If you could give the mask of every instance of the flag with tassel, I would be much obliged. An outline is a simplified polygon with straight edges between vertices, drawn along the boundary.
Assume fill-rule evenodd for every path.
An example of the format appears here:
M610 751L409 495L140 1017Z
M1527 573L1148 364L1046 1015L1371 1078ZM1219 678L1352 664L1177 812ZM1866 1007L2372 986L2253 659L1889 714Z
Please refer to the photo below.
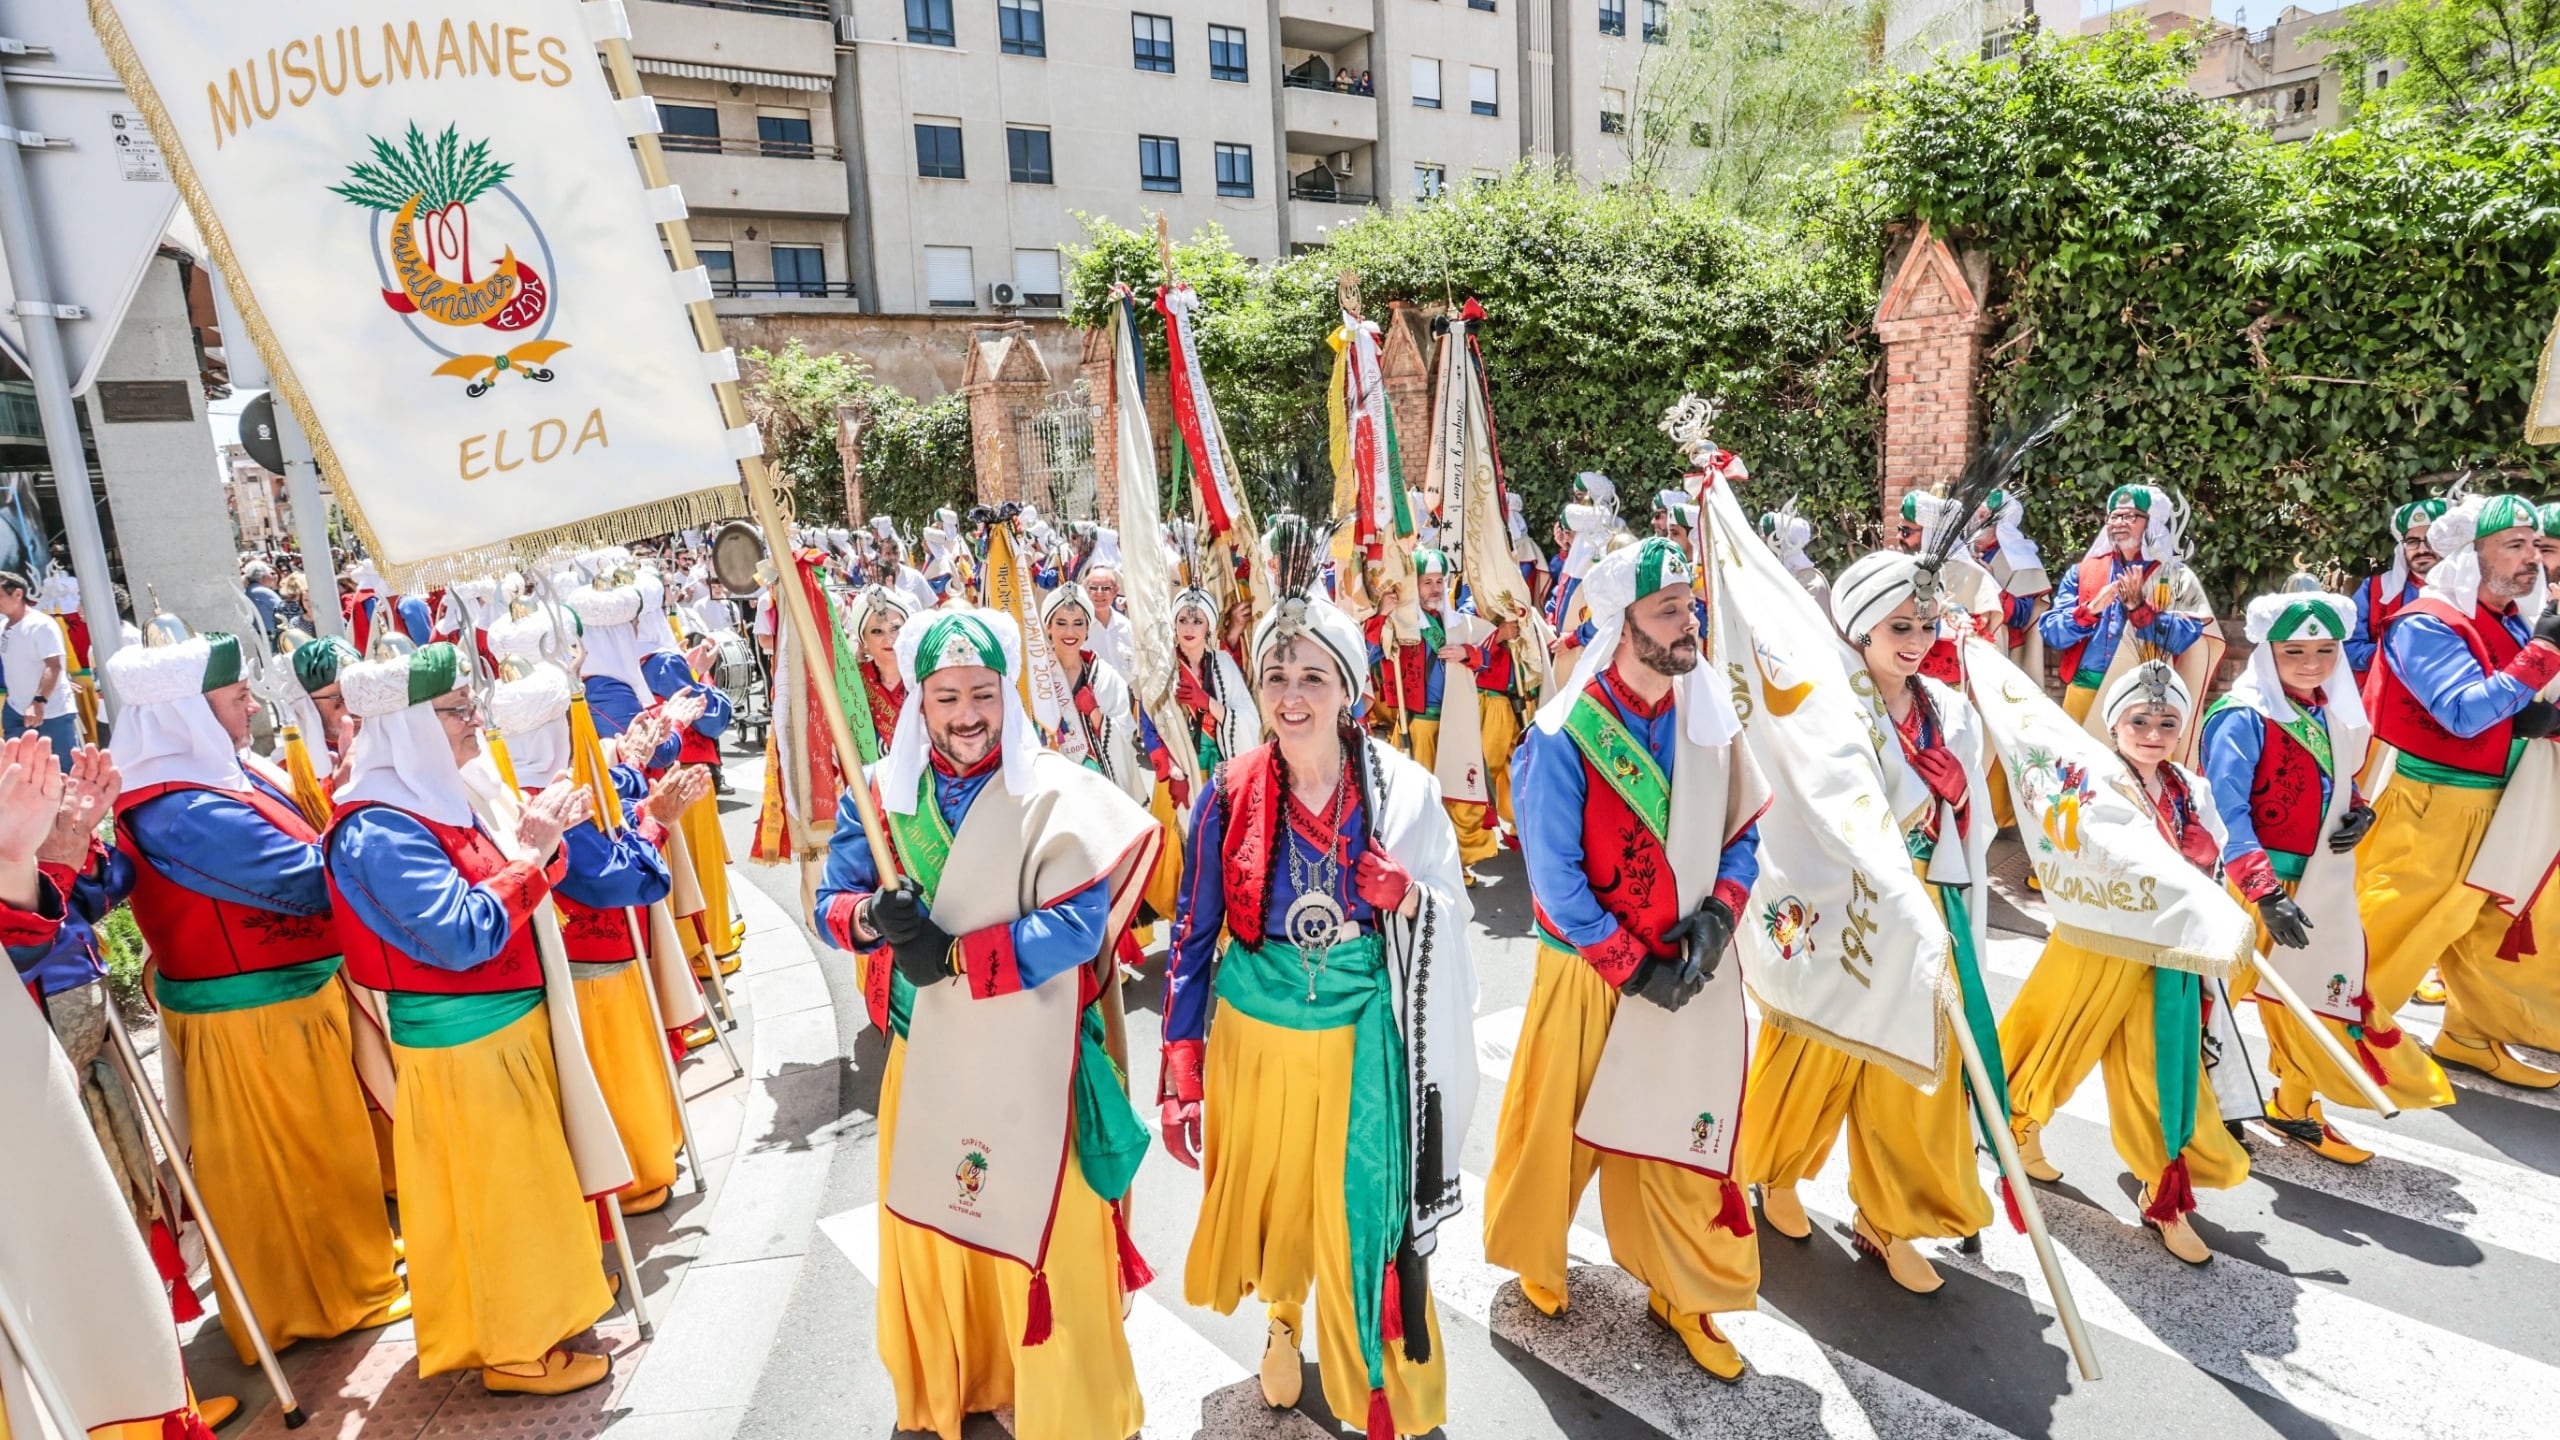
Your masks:
M281 731L286 761L285 770L290 783L292 799L307 821L316 829L325 829L333 817L334 803L329 790L318 777L307 742L303 738L297 725L287 722Z

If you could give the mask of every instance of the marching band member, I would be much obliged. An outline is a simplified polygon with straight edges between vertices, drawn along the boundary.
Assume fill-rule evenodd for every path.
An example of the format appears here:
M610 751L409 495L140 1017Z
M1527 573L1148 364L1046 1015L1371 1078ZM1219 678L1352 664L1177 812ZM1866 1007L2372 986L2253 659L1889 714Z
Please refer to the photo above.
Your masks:
M1525 1298L1550 1317L1568 1306L1566 1238L1579 1200L1596 1171L1612 1258L1648 1287L1651 1315L1676 1333L1694 1361L1721 1381L1739 1380L1744 1363L1713 1315L1756 1307L1760 1257L1738 1184L1660 1159L1594 1149L1576 1136L1615 1018L1633 1003L1679 1012L1701 993L1724 953L1758 872L1756 819L1766 805L1767 787L1734 742L1739 726L1697 629L1692 570L1678 546L1656 536L1608 555L1591 567L1582 585L1596 629L1569 679L1538 711L1517 776L1524 851L1540 940L1534 983L1503 1105L1485 1198L1485 1255L1518 1275Z
M478 723L459 651L439 642L403 658L350 665L340 676L350 711L363 720L324 843L331 896L351 978L388 994L392 1046L399 1074L393 1136L421 1375L478 1367L486 1390L551 1395L582 1389L608 1377L606 1356L563 1349L559 1342L590 1327L612 1302L598 1258L595 1212L585 1201L564 1133L558 1075L532 918L566 869L561 834L590 813L584 789L555 785L522 806L516 841L534 860L509 860L475 817L462 767L479 754Z
M1204 1194L1185 1272L1185 1298L1227 1314L1250 1294L1269 1307L1260 1383L1267 1404L1288 1408L1300 1398L1305 1296L1315 1292L1319 1372L1333 1414L1364 1419L1368 1440L1426 1433L1446 1422L1446 1360L1413 1234L1455 1202L1458 1159L1477 1082L1468 1032L1476 984L1464 937L1470 917L1456 841L1431 771L1365 735L1352 717L1368 670L1361 630L1314 591L1323 532L1285 520L1275 530L1278 604L1255 628L1251 650L1272 738L1229 757L1209 778L1190 833L1166 1009L1160 1119L1169 1151L1202 1172ZM1418 919L1422 946L1404 978L1388 965L1380 934L1392 915Z
M346 943L334 923L321 837L295 803L289 779L262 760L243 756L255 712L238 637L217 632L169 646L120 648L106 668L118 702L113 750L125 787L118 801L118 844L133 872L132 912L157 966L169 1088L182 1092L198 1184L271 1347L388 1323L409 1313L410 1301L398 1276L374 1134L354 1060L348 995L338 983ZM243 1365L255 1362L255 1347L231 1304L222 1305L223 1324Z
M2208 1007L2229 1008L2228 991L2198 974L2094 951L2055 934L2003 1018L1998 1035L2008 1067L2009 1115L2022 1165L2034 1180L2059 1179L2040 1147L2040 1131L2093 1068L2103 1068L2113 1145L2138 1182L2142 1218L2179 1260L2202 1265L2212 1254L2189 1222L2196 1188L2231 1189L2248 1177L2248 1153L2225 1127L2214 1086L2206 1081ZM2154 660L2118 677L2102 709L2120 754L2164 834L2186 859L2210 876L2220 873L2224 837L2213 788L2170 758L2192 713L2192 698L2171 665Z
M1805 1239L1811 1228L1795 1186L1821 1170L1845 1122L1848 1134L1854 1241L1860 1252L1880 1257L1897 1285L1925 1295L1944 1283L1914 1240L1972 1236L1992 1220L1992 1209L1975 1170L1973 1126L1979 1118L2007 1114L2006 1095L1970 1096L1970 1084L1951 1061L1929 1095L1886 1068L1806 1036L1766 1025L1759 1038L1742 1115L1752 1176L1761 1186L1762 1216L1780 1235ZM1964 1014L1995 1087L2001 1083L1998 1037L1981 975L1991 826L1983 771L1984 737L1980 716L1961 692L1921 674L1943 621L1961 630L1963 618L1926 614L1915 588L1918 560L1907 553L1874 552L1846 568L1835 580L1831 614L1879 691L1893 733L1875 756L1882 792L1894 801L1914 863L1944 912ZM1952 1057L1959 1048L1941 1017L1940 1054Z
M1012 620L999 612L964 609L917 614L901 628L897 656L908 686L891 749L870 777L904 877L884 889L855 803L840 803L812 921L829 946L862 954L871 1019L892 1036L880 1099L879 1350L897 1391L896 1426L959 1440L965 1414L1013 1406L1015 1433L1027 1440L1120 1440L1140 1430L1144 1410L1122 1322L1125 1294L1148 1281L1115 1205L1132 1179L1149 1139L1106 1052L1100 996L1158 838L1145 813L1100 776L1039 745L1013 678L1022 661ZM1010 1123L996 1112L1011 1109L1055 1117L1028 1128L998 1161L1059 1182L1000 1192L1038 1198L1029 1210L983 1185L987 1158L960 1137ZM1005 1248L951 1214L955 1158L976 1219L1027 1227L1030 1247Z
M2086 720L2111 672L2131 668L2131 654L2120 654L2130 631L2137 633L2167 655L2183 657L2204 636L2211 617L2176 608L2154 609L2147 589L2154 572L2168 559L2173 505L2166 491L2148 485L2123 485L2112 493L2104 526L2093 540L2085 558L2064 576L2039 624L2046 648L2058 653L2059 669L2068 679L2062 707L2073 720ZM2192 576L2181 570L2182 581L2192 587Z
M2451 508L2446 499L2431 497L2401 505L2392 513L2393 559L2383 574L2367 578L2354 592L2355 628L2345 647L2359 684L2370 671L2385 628L2396 613L2418 597L2440 558L2428 539L2429 528Z
M2204 722L2204 767L2227 838L2221 857L2234 890L2260 913L2258 964L2269 964L2276 947L2358 957L2358 966L2336 970L2351 1019L2323 1021L2396 1105L2406 1110L2442 1106L2454 1098L2439 1068L2371 1001L2367 944L2349 885L2346 904L2326 907L2315 921L2295 901L2311 864L2324 853L2352 854L2378 819L2356 782L2357 758L2372 733L2345 648L2355 622L2352 600L2315 591L2290 590L2253 599L2247 613L2247 635L2255 647L2250 668ZM2372 1157L2326 1124L2319 1105L2322 1095L2362 1108L2361 1091L2335 1071L2297 1016L2271 1001L2259 1005L2278 1086L2264 1117L2269 1125L2332 1162L2358 1165ZM2348 787L2344 807L2335 804L2340 784Z
M2441 556L2420 596L2386 622L2368 691L2376 737L2399 752L2391 781L2375 802L2377 818L2360 854L2360 902L2370 948L2367 981L2377 1024L2388 1024L2431 964L2441 975L2449 996L2432 1057L2529 1088L2560 1087L2560 1073L2529 1066L2505 1048L2533 1028L2519 965L2499 957L2510 919L2464 882L2503 793L2519 744L2560 730L2560 712L2536 694L2560 675L2560 612L2550 608L2537 553L2538 511L2528 500L2501 495L2466 497L2430 526L2429 545ZM2318 1088L2343 1101L2342 1090Z

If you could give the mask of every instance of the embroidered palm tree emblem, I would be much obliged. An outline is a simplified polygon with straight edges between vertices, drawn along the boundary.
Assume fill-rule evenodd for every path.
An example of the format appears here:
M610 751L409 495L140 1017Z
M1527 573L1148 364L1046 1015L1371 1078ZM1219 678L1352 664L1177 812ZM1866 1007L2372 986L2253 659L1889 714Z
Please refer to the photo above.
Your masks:
M974 1199L982 1189L988 1173L988 1163L982 1151L972 1150L965 1153L955 1170L962 1200Z
M1693 1152L1703 1153L1712 1148L1718 1122L1711 1112L1701 1112L1693 1123L1691 1130Z

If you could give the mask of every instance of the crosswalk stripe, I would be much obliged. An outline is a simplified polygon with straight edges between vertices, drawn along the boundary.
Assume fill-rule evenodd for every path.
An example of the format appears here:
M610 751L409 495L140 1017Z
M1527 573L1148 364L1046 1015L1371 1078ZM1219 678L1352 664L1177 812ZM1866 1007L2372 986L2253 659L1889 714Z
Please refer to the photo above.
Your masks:
M1300 1410L1272 1410L1262 1402L1256 1377L1146 1293L1134 1295L1124 1326L1137 1371L1148 1420L1141 1434L1149 1440L1185 1440L1202 1433L1223 1436L1268 1437L1272 1440L1317 1440L1328 1432ZM818 1220L819 1226L870 1284L878 1284L878 1206L867 1204ZM995 1417L1010 1434L1014 1428L1009 1410Z

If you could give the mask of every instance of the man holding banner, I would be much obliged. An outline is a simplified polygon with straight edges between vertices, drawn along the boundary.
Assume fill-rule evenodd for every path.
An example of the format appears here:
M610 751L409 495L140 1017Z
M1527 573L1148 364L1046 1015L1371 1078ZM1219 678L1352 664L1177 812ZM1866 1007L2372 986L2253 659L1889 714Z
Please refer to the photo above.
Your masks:
M1125 1440L1143 1425L1143 1407L1122 1322L1124 1297L1149 1281L1119 1207L1149 1140L1106 1046L1113 1043L1101 1001L1117 978L1111 960L1161 836L1146 812L1103 777L1040 745L1019 695L1020 641L1008 616L964 608L921 612L901 627L896 654L908 688L889 750L869 776L904 878L884 888L856 804L841 803L812 920L828 945L860 954L871 1019L892 1037L880 1098L879 1350L897 1391L896 1425L959 1440L966 1414L1012 1407L1023 1440Z

